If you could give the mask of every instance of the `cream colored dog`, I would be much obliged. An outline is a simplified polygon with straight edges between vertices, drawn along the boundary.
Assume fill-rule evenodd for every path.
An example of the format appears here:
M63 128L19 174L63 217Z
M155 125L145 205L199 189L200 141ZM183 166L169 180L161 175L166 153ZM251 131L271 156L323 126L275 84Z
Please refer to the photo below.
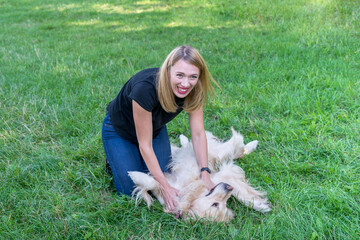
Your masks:
M170 213L181 214L182 218L187 219L205 218L210 220L227 222L233 218L234 214L226 205L228 198L232 195L247 206L251 207L260 212L267 212L271 210L270 204L264 196L265 194L256 190L249 185L245 178L244 171L232 161L254 151L257 147L258 141L254 141L244 145L243 139L242 135L232 130L233 135L230 140L223 142L219 141L212 133L206 132L207 136L209 164L211 171L211 179L216 185L210 192L205 186L200 178L200 170L197 163L191 142L183 135L180 136L181 147L172 146L172 154L171 173L166 173L165 175L170 185L179 190L178 208ZM151 192L163 206L164 201L157 181L150 175L139 172L128 172L136 186L132 196L136 196L136 204L139 199L144 199L149 208L153 200L149 192Z

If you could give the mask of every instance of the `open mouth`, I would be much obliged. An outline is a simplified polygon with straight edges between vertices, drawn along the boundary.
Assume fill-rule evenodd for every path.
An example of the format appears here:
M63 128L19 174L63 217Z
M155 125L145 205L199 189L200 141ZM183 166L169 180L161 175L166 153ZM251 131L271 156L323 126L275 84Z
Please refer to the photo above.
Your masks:
M189 88L183 88L179 87L177 88L178 92L178 93L182 94L186 94L188 92Z

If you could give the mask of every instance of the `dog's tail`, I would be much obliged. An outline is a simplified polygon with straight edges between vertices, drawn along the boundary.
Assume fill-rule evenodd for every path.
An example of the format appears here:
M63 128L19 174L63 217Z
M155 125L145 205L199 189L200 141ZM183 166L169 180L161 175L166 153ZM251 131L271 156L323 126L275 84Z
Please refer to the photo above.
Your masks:
M133 171L129 171L128 174L135 184L136 186L132 193L132 197L135 197L135 204L138 204L140 200L144 200L149 208L151 206L153 199L149 192L158 188L157 183L153 178L147 174L141 172Z

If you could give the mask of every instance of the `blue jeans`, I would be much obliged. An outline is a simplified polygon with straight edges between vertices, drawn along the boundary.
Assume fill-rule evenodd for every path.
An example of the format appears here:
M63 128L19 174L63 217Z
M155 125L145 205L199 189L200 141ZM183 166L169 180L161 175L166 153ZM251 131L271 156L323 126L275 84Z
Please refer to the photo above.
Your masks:
M132 142L124 139L118 135L112 125L112 123L108 114L106 114L103 124L102 131L102 139L106 156L109 162L114 179L114 181L117 192L122 194L131 195L134 188L134 183L128 175L128 171L138 171L148 173L149 171L140 153L138 144ZM153 142L153 148L161 169L164 172L168 171L168 165L171 159L171 150L169 138L166 127L165 125Z

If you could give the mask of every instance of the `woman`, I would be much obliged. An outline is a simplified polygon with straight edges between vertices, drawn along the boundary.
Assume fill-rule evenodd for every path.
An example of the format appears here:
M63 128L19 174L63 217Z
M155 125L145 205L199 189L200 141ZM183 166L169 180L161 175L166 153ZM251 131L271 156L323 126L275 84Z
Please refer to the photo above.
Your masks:
M172 169L166 169L171 159L170 143L165 124L169 122L183 110L187 111L189 118L189 122L194 149L198 164L201 169L200 175L207 188L211 189L214 185L210 178L207 159L207 144L203 120L203 105L206 100L209 91L214 91L211 85L210 80L217 84L210 74L202 57L196 49L190 46L181 46L174 49L167 57L160 69L156 68L146 69L136 74L125 84L116 98L108 105L102 131L102 138L107 159L110 165L114 179L116 190L120 193L130 195L135 185L128 175L128 171L134 171L149 172L160 184L166 207L171 210L177 206L176 198L178 194L178 190L169 185L163 173Z

